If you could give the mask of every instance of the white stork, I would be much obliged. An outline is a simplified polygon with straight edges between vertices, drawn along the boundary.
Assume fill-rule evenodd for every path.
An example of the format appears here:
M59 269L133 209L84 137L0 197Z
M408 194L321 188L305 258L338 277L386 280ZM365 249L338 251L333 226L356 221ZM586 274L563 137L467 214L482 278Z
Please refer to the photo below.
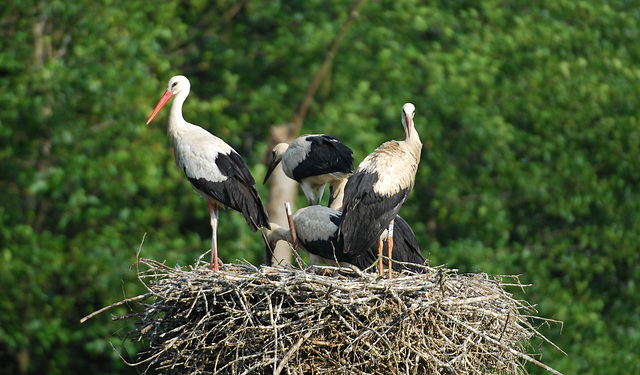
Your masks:
M377 240L380 255L383 247L381 236L388 227L389 233L387 240L390 254L393 249L393 229L394 219L411 192L420 158L422 145L414 125L413 119L415 112L415 106L410 103L405 103L402 109L402 122L405 132L405 141L387 141L363 160L345 186L343 215L343 219L340 226L340 237L344 245L344 252L355 257L364 252ZM389 257L389 278L391 278L391 261L393 257ZM380 256L378 272L382 273L382 261Z
M320 203L325 188L327 184L331 186L347 177L353 173L353 151L334 136L322 134L300 136L290 144L282 143L275 146L272 151L272 159L263 183L267 181L276 166L281 162L285 175L299 183L307 199L309 205Z
M293 219L300 248L309 254L311 266L322 263L336 266L339 264L343 266L354 265L361 269L369 268L378 258L378 249L375 243L368 249L355 257L343 252L342 243L338 241L338 229L343 215L340 211L317 205L301 208L294 214ZM414 272L421 272L422 268L410 266L413 264L424 264L425 260L422 255L414 233L408 223L398 215L395 219L396 226L394 235L396 239L393 254L393 260L397 262L392 265L396 271L410 270ZM283 240L291 242L291 235L288 229L271 222L271 230L265 230L267 242L267 260L271 259L270 250L274 248L277 241ZM384 251L383 255L388 255L388 251Z
M148 125L171 98L175 97L170 111L168 132L172 141L177 166L183 171L195 191L207 201L210 213L212 230L212 247L211 268L218 272L217 236L218 206L229 207L242 213L250 228L254 232L261 227L269 227L268 215L255 188L255 182L244 160L231 146L202 128L185 121L182 114L182 107L190 91L190 82L185 76L177 75L169 80L167 89L147 121Z

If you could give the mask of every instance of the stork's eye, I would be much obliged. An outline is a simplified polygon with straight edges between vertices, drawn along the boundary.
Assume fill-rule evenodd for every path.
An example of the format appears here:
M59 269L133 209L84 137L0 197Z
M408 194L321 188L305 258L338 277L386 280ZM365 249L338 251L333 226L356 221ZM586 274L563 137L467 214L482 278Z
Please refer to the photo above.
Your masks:
M177 86L177 82L173 82L172 87L171 85L172 89L175 88L176 84Z

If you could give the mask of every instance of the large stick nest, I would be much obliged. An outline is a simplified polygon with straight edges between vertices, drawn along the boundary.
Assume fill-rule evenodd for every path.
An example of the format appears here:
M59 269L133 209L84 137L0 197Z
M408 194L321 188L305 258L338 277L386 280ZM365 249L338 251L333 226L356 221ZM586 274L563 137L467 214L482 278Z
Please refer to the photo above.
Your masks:
M529 355L531 337L538 337L552 345L534 327L549 320L534 317L535 308L524 301L515 300L503 287L523 287L516 276L491 277L485 274L458 275L454 269L425 267L423 274L397 275L391 280L346 269L326 267L333 275L325 276L306 270L237 264L223 266L220 272L212 272L204 264L185 270L171 268L154 261L142 260L149 268L138 275L150 292L126 301L154 298L141 312L115 319L132 319L137 327L128 337L146 342L149 346L135 364L170 374L443 374L526 373L525 364L531 362L553 373L559 373Z

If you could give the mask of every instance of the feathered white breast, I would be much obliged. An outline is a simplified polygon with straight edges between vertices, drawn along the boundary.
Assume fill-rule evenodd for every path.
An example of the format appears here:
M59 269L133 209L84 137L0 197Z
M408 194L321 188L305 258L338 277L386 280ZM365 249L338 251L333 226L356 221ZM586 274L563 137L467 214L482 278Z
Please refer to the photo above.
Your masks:
M202 128L193 124L185 123L182 127L169 127L169 134L172 140L175 156L177 166L190 178L205 178L212 182L220 182L227 179L216 166L215 161L218 157L231 154L234 150L226 143Z

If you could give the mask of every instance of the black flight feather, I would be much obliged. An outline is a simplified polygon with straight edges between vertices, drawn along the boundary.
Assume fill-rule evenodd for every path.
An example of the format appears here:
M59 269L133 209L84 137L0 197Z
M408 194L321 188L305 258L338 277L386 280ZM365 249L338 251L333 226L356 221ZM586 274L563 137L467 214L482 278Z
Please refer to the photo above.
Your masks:
M353 173L353 151L347 146L340 142L338 138L330 135L318 135L316 136L306 136L305 141L311 143L309 152L305 159L300 162L292 171L295 180L299 182L304 178L314 176L331 173L340 172L348 174Z

